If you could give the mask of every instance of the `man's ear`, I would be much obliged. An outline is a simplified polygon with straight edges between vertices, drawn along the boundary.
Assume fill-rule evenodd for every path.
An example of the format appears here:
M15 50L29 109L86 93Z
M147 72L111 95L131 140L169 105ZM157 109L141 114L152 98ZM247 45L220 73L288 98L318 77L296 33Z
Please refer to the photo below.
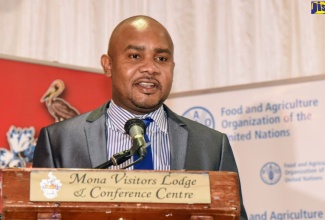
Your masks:
M111 68L112 64L111 59L109 56L110 55L103 54L101 57L101 64L104 72L107 77L111 77L112 73L111 75Z

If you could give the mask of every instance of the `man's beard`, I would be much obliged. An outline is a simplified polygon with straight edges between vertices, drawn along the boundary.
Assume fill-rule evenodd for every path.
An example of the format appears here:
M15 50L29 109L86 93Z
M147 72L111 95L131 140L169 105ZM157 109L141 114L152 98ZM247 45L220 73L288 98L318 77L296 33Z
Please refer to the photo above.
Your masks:
M138 99L132 98L130 100L133 105L140 109L156 109L158 108L163 104L164 100L162 99L160 99L156 101L152 102L153 101L149 101L143 100L145 101L139 101Z

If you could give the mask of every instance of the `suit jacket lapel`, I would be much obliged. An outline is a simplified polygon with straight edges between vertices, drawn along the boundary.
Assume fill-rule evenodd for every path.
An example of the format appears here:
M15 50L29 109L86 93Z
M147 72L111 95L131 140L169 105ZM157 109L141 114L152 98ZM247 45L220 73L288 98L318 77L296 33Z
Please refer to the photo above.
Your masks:
M107 156L107 152L106 123L106 119L105 115L106 111L106 106L108 106L108 104L106 104L92 112L87 118L87 122L88 122L85 127L85 132L88 144L90 159L92 167L95 167L107 161L108 160Z
M165 106L164 106L168 116L168 126L170 142L171 146L170 145L171 151L171 160L170 169L173 170L180 170L184 169L185 165L185 161L187 152L187 147L188 131L184 128L185 125L178 116Z

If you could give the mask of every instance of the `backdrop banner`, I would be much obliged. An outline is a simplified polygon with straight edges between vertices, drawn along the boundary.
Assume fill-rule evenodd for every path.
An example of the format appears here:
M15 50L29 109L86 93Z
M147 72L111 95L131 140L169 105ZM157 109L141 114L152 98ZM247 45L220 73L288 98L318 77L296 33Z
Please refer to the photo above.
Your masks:
M171 108L181 115L199 122L211 128L226 133L230 139L239 169L243 192L244 201L250 220L303 219L325 219L325 141L324 137L325 111L325 97L323 93L325 86L325 75L299 79L258 84L179 94L172 94L166 103Z
M75 69L71 66L60 65L53 63L37 63L36 61L19 59L8 59L0 57L0 71L2 84L0 88L1 104L0 113L1 117L0 136L0 168L7 167L24 167L32 162L33 154L39 132L42 127L49 125L58 121L64 120L97 108L111 98L111 84L110 79L101 74L94 73L87 70Z

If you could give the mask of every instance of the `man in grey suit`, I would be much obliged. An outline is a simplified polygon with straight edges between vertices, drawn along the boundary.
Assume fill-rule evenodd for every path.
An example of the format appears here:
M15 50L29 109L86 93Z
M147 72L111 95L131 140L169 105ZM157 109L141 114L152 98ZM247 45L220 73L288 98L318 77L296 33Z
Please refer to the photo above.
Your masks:
M101 64L106 75L112 79L112 99L96 110L81 115L43 128L40 133L34 155L33 167L66 168L94 168L108 160L112 155L131 148L131 137L124 130L124 125L129 119L134 118L144 119L150 117L152 121L147 128L152 150L149 154L152 158L151 162L154 170L196 170L229 171L238 172L234 156L226 135L203 125L178 115L163 104L170 92L173 80L174 60L174 48L172 40L166 28L155 20L146 16L134 16L123 21L114 29L109 42L108 53L101 57ZM241 219L248 219L246 214L241 197ZM110 168L117 169L131 164L132 158L119 166ZM129 169L134 169L133 165Z

